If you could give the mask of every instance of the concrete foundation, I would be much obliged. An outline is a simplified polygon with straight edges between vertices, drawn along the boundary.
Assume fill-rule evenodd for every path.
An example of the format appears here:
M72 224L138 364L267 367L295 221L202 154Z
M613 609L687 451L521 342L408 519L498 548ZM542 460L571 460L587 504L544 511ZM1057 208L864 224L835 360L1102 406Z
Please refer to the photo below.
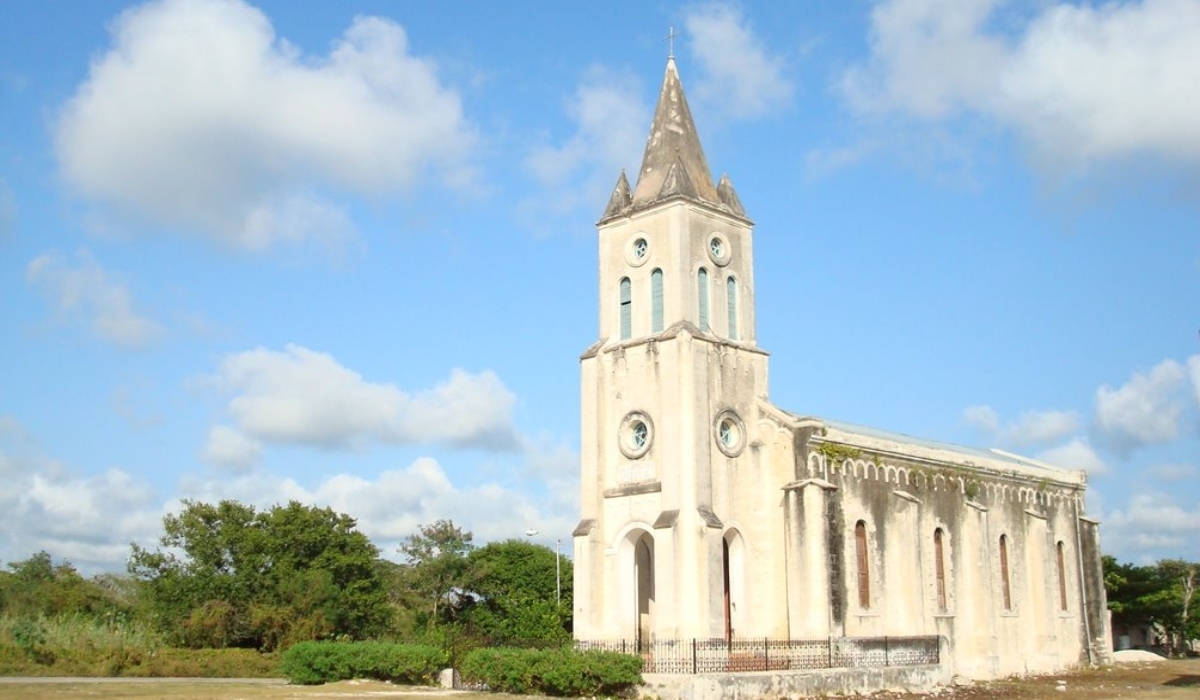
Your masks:
M638 692L640 698L659 698L663 700L753 700L757 698L789 698L843 694L865 694L885 690L922 691L951 682L950 671L940 664L901 667L838 669L786 672L729 673L704 675L643 674L644 682Z

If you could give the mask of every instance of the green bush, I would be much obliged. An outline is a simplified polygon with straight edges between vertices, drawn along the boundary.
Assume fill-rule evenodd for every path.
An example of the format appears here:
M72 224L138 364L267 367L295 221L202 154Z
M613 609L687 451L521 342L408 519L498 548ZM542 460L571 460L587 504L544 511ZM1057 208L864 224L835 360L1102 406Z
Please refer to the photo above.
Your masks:
M448 663L448 654L432 646L395 644L379 642L302 642L292 646L283 653L281 671L292 683L309 685L360 678L374 679L403 684L431 684L436 678L436 674Z
M566 648L541 650L505 648L477 649L464 657L459 669L463 682L484 685L492 691L519 694L541 694L559 696L609 696L623 694L642 682L641 675L642 661L639 657L612 652L592 651L577 651Z

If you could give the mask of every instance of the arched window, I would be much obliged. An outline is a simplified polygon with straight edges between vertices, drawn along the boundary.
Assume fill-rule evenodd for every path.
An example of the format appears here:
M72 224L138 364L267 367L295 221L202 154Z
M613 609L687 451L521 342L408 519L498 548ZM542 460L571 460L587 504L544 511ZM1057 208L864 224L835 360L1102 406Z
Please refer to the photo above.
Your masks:
M1064 556L1064 543L1060 540L1056 546L1056 558L1058 578L1060 611L1068 611L1068 606L1067 587Z
M710 330L709 317L709 294L708 273L705 268L700 268L698 272L698 300L699 330L706 333Z
M737 288L737 282L735 278L731 276L727 279L726 288L726 295L728 319L728 337L732 340L738 340Z
M625 340L631 338L631 316L632 312L631 293L631 283L629 278L623 278L620 282L620 339Z
M1011 610L1012 606L1009 571L1008 556L1008 540L1006 535L1001 535L999 539L1000 572L1001 576L1001 587L1003 606L1005 610Z
M943 531L941 528L936 528L934 534L934 555L937 610L944 612L947 608L947 603L944 558Z
M661 269L654 269L651 274L651 288L652 306L651 333L660 333L663 329L663 274Z
M867 538L865 522L860 520L855 525L855 540L857 567L858 597L860 607L865 609L870 607L870 590L869 559L867 545Z

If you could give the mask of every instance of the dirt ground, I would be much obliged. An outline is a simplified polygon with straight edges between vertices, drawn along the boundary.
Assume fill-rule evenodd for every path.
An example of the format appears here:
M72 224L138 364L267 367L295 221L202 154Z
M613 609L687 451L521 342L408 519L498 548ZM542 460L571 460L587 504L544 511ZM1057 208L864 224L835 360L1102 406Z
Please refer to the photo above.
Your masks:
M290 686L281 681L204 680L186 679L0 679L0 696L6 700L71 699L163 698L169 700L299 700L325 698L329 699L432 700L495 700L512 696L402 687L367 681L355 681L316 686ZM877 693L870 697L875 700L1200 700L1200 659L1146 663L1124 663L1097 669L1030 678L1018 678L951 686L928 693Z
M1114 700L1118 699L1155 700L1200 700L1200 659L1149 662L1121 663L1105 667L1030 678L1014 678L946 687L927 694L883 693L871 696L879 700L894 700L898 698L940 700Z

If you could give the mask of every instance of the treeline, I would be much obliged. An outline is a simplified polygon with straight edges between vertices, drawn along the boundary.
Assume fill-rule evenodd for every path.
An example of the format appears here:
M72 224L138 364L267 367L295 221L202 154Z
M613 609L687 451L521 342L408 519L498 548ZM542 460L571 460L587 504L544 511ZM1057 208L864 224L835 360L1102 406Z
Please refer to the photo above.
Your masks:
M0 647L13 646L34 657L49 658L55 655L54 626L67 619L99 629L135 629L165 647L188 649L243 649L273 652L310 640L372 640L429 644L453 653L503 643L556 647L571 638L571 562L542 545L517 539L475 547L472 534L445 520L426 525L402 543L399 564L385 558L346 514L293 502L263 510L231 500L213 504L186 500L180 513L164 517L162 537L154 548L133 547L125 575L105 574L85 579L69 562L55 563L44 551L0 570Z
M1181 560L1162 560L1152 565L1137 565L1118 562L1113 556L1103 556L1105 589L1114 624L1151 627L1156 628L1166 639L1167 651L1178 655L1187 651L1191 642L1200 639L1200 595L1196 594L1200 582L1200 563Z

